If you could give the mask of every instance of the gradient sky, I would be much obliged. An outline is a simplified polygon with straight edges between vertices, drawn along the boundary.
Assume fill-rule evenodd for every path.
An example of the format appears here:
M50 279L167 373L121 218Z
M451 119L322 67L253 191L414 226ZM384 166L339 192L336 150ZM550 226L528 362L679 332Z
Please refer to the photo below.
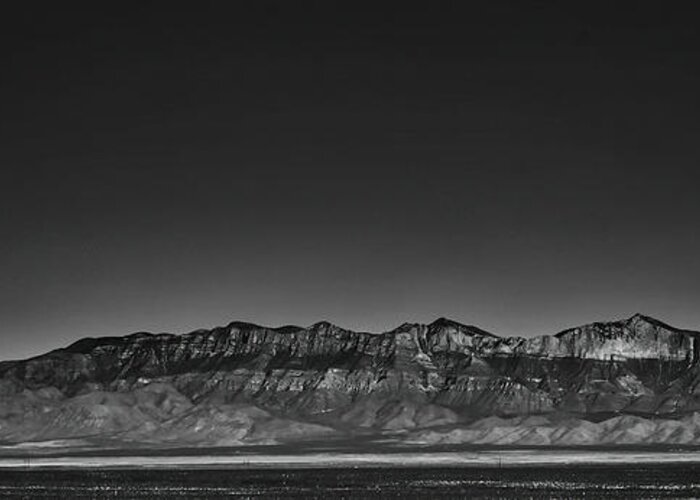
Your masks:
M119 335L141 330L181 332L242 320L268 325L307 324L324 319L352 329L382 331L407 321L429 322L442 315L504 335L551 334L569 326L645 313L680 327L700 329L700 36L694 12L660 2L486 2L359 3L355 2L191 2L188 10L168 2L94 2L87 4L21 2L11 10L3 5L0 86L0 360L32 356L86 336Z

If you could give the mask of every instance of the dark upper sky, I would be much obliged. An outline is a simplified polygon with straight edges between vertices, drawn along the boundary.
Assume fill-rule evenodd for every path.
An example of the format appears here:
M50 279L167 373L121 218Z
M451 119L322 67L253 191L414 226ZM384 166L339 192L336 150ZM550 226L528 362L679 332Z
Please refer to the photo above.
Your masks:
M700 329L700 38L695 13L661 2L486 2L357 3L321 2L193 2L185 9L168 2L95 2L71 9L66 2L25 2L2 13L0 93L0 238L0 360L34 355L84 336L116 335L141 330L181 332L239 319L271 325L308 324L324 318L352 329L387 330L405 321L428 321L443 315L505 335L551 333L583 322L624 317L640 311L683 327Z

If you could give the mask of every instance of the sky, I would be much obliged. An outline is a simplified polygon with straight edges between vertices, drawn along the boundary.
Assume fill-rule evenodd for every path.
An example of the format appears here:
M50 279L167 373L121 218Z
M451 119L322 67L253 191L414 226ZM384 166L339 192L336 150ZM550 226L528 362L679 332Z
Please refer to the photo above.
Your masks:
M444 316L503 335L551 334L571 326L645 313L679 327L700 329L700 62L700 36L692 10L659 2L494 1L474 2L190 2L186 9L175 2L16 3L0 16L0 179L0 360L33 356L88 336L121 335L139 331L180 333L239 320L272 326L329 321L354 330L386 331L408 321L425 322Z

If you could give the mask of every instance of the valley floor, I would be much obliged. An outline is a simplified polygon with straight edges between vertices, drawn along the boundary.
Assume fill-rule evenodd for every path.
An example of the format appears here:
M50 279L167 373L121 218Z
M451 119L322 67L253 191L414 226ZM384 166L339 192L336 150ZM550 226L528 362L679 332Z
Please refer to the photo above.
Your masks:
M617 464L562 466L536 465L501 467L481 466L463 467L437 466L425 467L395 467L390 465L375 467L277 467L273 466L246 468L229 467L125 468L0 469L0 495L4 498L107 498L279 498L358 499L403 498L407 499L452 498L700 498L700 465L696 463Z
M207 454L201 449L198 454L152 453L124 453L99 455L94 453L65 455L58 453L40 456L29 453L13 453L0 458L0 469L69 468L126 468L143 467L147 468L238 467L248 468L285 467L421 467L429 466L490 467L564 465L623 464L700 464L700 453L696 450L655 451L647 450L543 449L492 449L460 451L438 451L413 449L389 453L363 452L323 452L289 453L232 452L225 454Z

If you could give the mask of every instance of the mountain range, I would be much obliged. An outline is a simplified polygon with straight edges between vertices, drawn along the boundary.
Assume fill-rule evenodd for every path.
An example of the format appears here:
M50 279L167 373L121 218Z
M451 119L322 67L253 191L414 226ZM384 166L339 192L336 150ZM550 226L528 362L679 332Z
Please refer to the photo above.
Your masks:
M289 326L273 328L240 322L180 335L139 333L120 337L85 338L69 346L27 360L0 362L0 445L9 446L31 443L108 443L121 447L205 447L287 443L334 439L379 438L414 444L470 444L519 446L629 444L669 444L700 445L700 332L679 329L638 313L628 319L587 324L552 335L532 337L501 337L476 327L441 318L429 324L407 323L385 333L354 332L323 321L307 327Z

